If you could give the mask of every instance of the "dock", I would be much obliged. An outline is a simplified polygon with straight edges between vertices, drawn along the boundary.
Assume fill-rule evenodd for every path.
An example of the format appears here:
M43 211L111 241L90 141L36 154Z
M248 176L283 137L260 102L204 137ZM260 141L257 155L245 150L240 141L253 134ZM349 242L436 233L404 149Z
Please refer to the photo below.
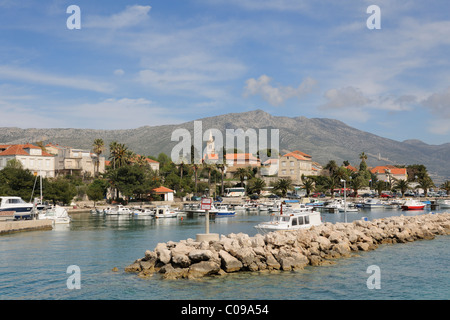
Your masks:
M53 224L51 220L22 220L20 221L0 221L0 235L18 232L32 231L45 230L53 230Z

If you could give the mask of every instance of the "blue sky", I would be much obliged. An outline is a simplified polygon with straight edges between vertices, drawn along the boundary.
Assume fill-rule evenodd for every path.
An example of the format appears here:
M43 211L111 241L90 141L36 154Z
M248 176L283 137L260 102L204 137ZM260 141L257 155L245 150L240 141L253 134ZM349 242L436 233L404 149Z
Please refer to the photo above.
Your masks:
M418 139L431 144L450 143L450 2L443 0L430 1L362 0L327 1L321 0L150 0L144 1L66 0L0 0L0 127L125 129L148 125L174 124L209 116L260 109L275 115L335 118L356 128L395 140ZM81 8L81 30L69 30L65 22L71 15L65 12L71 4ZM369 30L365 22L371 15L366 9L371 5L378 5L381 11L381 29Z

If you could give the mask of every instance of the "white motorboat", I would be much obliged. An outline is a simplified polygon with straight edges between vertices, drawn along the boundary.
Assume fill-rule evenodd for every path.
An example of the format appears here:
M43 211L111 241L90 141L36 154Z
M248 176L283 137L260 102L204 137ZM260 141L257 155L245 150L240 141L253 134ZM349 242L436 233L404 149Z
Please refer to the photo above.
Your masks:
M147 208L136 208L132 211L132 215L137 216L153 216L155 212L155 211L152 210Z
M323 206L323 208L330 209L339 209L344 207L344 201L340 199L333 199L335 200L325 202Z
M23 219L32 219L32 214L33 204L25 202L22 198L14 196L2 196L0 199L0 217L6 218Z
M68 211L64 208L59 206L55 206L55 207L45 210L38 214L38 219L41 220L52 220L54 224L68 224L71 222L71 218L68 214Z
M128 208L122 205L117 205L110 210L105 212L106 215L129 215L131 214L131 210Z
M439 199L441 200L437 200L437 204L438 204L440 208L450 208L450 200L446 199Z
M156 207L154 215L155 218L176 218L178 215L177 209L172 209L171 207L167 206L160 206Z
M209 211L211 214L215 214L217 216L234 216L236 213L236 211L232 210L230 210L226 205L222 205Z
M376 199L372 199L372 198L364 201L363 206L365 208L373 209L380 208L384 208L384 207L383 203L380 200Z
M304 211L300 211L290 210L285 213L280 213L272 214L270 222L263 222L255 226L258 231L264 234L269 232L283 230L295 230L308 229L313 226L322 224L320 212L310 210Z

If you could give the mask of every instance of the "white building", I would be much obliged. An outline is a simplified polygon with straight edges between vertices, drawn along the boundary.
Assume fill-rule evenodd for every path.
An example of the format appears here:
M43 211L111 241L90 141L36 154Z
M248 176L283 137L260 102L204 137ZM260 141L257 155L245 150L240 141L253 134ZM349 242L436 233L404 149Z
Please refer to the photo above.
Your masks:
M55 177L55 157L52 155L44 151L40 148L31 144L19 144L15 145L0 145L0 170L6 166L7 162L14 159L20 161L25 169L29 170L36 175L40 175L43 177Z

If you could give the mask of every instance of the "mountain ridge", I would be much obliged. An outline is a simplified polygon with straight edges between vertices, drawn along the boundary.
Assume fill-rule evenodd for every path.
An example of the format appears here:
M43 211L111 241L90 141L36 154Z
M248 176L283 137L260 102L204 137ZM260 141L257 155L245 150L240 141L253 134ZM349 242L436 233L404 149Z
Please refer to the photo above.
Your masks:
M80 148L91 149L94 139L100 138L104 140L106 149L111 141L116 141L126 144L130 149L139 154L157 156L161 151L169 155L172 149L178 142L171 141L172 132L179 128L184 128L193 133L194 121L202 121L203 132L213 127L224 133L226 129L280 129L280 150L300 150L311 155L314 161L324 165L330 160L334 160L339 164L346 159L355 166L360 164L359 154L363 152L369 155L368 165L373 166L387 164L424 164L428 169L433 177L442 180L450 180L450 167L446 164L450 158L450 143L439 145L430 145L419 140L411 139L402 142L386 138L351 127L339 120L326 118L317 118L274 116L259 109L240 113L232 113L208 117L179 124L152 126L144 126L133 129L121 129L115 130L93 129L57 128L39 129L35 128L23 129L15 127L9 128L0 128L0 144L12 144L41 141L55 143Z

